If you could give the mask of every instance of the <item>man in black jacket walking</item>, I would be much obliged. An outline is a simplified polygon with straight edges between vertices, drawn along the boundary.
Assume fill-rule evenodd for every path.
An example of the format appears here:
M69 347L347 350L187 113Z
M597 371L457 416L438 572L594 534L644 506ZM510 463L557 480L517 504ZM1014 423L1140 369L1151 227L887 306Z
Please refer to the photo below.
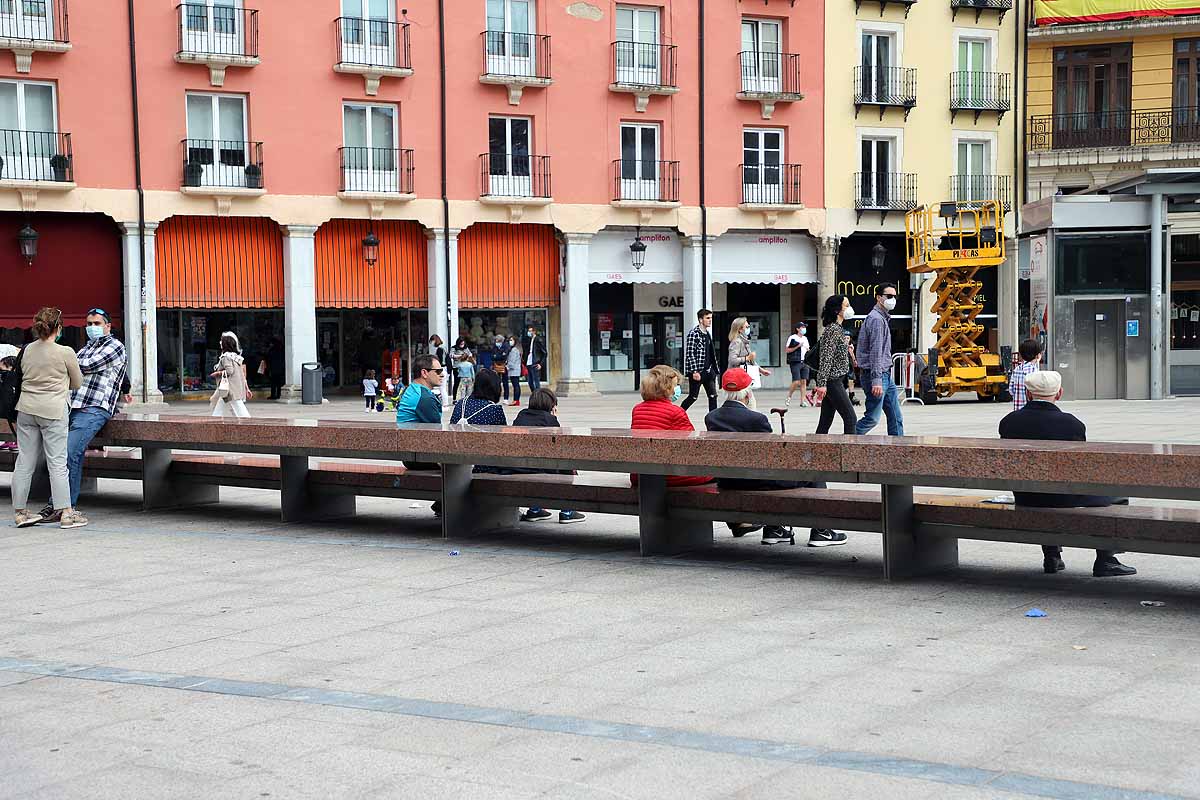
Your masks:
M753 394L750 375L742 368L731 368L724 373L721 380L727 399L722 406L705 416L706 429L713 432L749 432L772 433L772 427L766 416L750 408L748 403ZM718 489L759 491L801 488L827 488L824 483L726 478L718 478ZM794 535L789 528L771 525L764 526L745 523L727 523L736 538L763 527L763 545L777 544L786 541L794 545ZM809 547L842 546L847 540L846 534L827 529L814 529L810 531Z
M528 385L531 393L536 391L540 388L543 375L542 371L546 363L548 354L544 338L539 336L537 330L533 325L529 325L526 333L522 340L522 353L524 354Z
M1077 417L1061 410L1055 404L1062 396L1061 375L1053 370L1030 373L1025 380L1029 401L1022 409L1010 413L1001 420L998 431L1002 439L1086 441L1086 427ZM1099 496L1021 492L1013 491L1017 507L1049 508L1102 507L1128 501L1123 499ZM1113 551L1097 550L1093 571L1094 577L1111 577L1137 574L1136 568L1120 563ZM1066 569L1061 556L1062 548L1057 546L1043 546L1045 573L1052 574Z
M717 397L716 380L718 369L716 354L711 328L713 316L712 311L703 308L697 313L698 323L686 336L684 350L684 372L689 378L689 394L680 405L685 412L697 399L702 385L708 398L710 413L717 408Z

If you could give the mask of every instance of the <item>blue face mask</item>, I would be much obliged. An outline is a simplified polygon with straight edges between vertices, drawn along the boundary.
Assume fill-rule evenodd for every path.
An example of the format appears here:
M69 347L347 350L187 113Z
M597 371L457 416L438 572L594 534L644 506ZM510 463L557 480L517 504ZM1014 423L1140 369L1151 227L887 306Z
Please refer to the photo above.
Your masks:
M681 398L682 394L682 389L680 384L676 384L673 391L673 400L677 401Z
M90 340L95 340L102 337L104 334L104 328L100 325L89 325L85 327L86 336Z

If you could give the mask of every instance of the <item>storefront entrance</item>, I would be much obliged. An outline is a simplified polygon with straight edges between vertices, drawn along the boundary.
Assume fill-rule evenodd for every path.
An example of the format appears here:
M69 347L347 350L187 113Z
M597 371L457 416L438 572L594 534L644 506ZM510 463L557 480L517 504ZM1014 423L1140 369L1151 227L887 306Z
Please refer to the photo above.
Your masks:
M683 352L684 334L682 313L640 313L637 315L638 337L637 368L635 376L635 388L640 385L641 373L661 364L670 366L683 373Z
M322 366L324 384L328 390L338 389L345 393L357 393L361 388L361 382L367 370L374 370L379 383L390 377L398 377L407 382L412 358L427 351L428 331L428 315L425 309L322 309L318 311L318 359Z

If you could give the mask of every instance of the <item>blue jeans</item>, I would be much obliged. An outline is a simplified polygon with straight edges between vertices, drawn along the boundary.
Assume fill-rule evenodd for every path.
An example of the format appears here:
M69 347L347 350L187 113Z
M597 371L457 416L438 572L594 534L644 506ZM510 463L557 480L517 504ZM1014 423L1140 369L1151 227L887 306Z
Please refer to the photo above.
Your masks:
M67 456L71 502L72 507L77 506L81 485L84 455L87 447L112 416L107 410L96 407L85 407L70 411Z
M899 390L893 381L889 370L882 375L883 396L878 398L874 397L870 385L874 375L869 379L864 375L866 397L864 414L857 422L855 431L859 436L868 433L878 424L881 411L887 416L887 433L891 436L903 436L904 432Z
M527 380L531 393L537 391L541 385L541 381L540 368L530 364L527 368Z

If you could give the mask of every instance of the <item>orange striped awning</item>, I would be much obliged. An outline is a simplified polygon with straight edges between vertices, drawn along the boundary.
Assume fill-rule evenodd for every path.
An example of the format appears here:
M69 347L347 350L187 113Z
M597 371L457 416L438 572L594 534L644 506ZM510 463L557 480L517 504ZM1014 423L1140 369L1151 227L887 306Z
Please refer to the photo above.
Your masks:
M159 226L155 241L157 302L158 308L282 308L284 303L283 243L280 228L273 220L260 218L176 216L168 219Z
M559 305L559 247L553 226L529 224L478 223L462 231L458 238L459 308L530 308Z
M428 304L428 249L423 227L417 222L389 220L376 221L336 219L327 222L319 228L315 236L316 302L320 308L425 308ZM369 268L364 259L362 240L372 230L380 241L377 265Z

